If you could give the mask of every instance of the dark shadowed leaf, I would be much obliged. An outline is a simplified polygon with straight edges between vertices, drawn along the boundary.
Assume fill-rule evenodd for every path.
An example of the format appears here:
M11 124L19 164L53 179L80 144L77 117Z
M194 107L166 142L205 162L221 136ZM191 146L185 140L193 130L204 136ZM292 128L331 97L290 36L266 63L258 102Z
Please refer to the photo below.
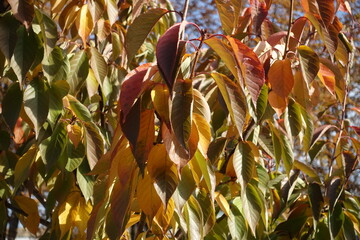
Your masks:
M12 11L14 15L20 22L24 24L27 29L29 29L34 16L34 2L30 0L16 1L18 0L7 0L8 2L11 6Z
M336 126L332 125L323 125L315 129L313 134L310 146L311 149L313 145L319 140L320 140L320 139L330 128L335 127L336 129Z
M26 114L28 115L31 121L34 125L36 134L38 134L39 130L46 120L48 115L49 109L49 93L48 88L43 80L39 78L34 78L27 87L24 92L24 106Z
M320 184L321 182L321 181L316 171L309 165L305 163L301 162L297 160L295 160L294 163L294 168L296 168L300 170L304 173L309 176L311 181L314 181Z
M334 206L337 205L340 195L342 191L342 182L341 178L336 176L336 177L332 178L327 190L327 196L329 199L329 205L331 213L333 210L334 212Z
M185 47L180 42L180 36L184 29L187 22L181 22L183 23L178 23L169 28L160 38L157 44L156 49L156 57L159 70L163 77L171 93L174 83L176 74L177 64L181 55L182 48Z
M310 183L308 187L308 192L310 200L310 203L314 219L318 222L320 218L320 214L324 203L324 200L322 194L321 188L319 183L313 182L314 183Z
M48 119L51 124L54 124L51 126L54 126L58 117L62 112L63 108L63 103L62 99L66 96L69 90L69 86L66 80L60 80L50 85L49 92L49 112Z
M148 34L149 34L153 27L164 14L168 12L168 10L159 8L154 8L156 9L151 9L137 17L134 21L129 27L126 35L125 42L126 49L127 53L127 57L129 62L130 63L133 58L136 54L138 50L144 42ZM143 1L138 1L141 2Z
M2 114L11 131L13 131L18 118L20 113L21 107L23 103L23 94L20 88L20 86L18 82L14 82L9 88L7 92L2 101Z
M332 239L336 239L336 238L340 231L344 222L345 218L344 211L343 212L342 204L338 202L334 207L333 211L328 214L330 215L329 222L329 227L330 225Z
M6 59L10 60L13 54L16 45L17 39L17 30L20 24L19 23L9 12L1 17L0 18L0 49L6 58Z
M135 104L133 105L128 113L126 118L122 116L124 115L122 113L120 116L120 120L121 128L124 134L129 141L132 146L136 146L136 143L138 138L140 126L140 117L141 111L140 100L137 100Z
M43 59L42 64L44 72L44 74L50 83L51 82L59 80L66 80L70 69L70 65L69 60L65 57L63 55L62 50L58 47L56 46L48 55L48 56Z
M192 120L193 98L192 84L192 80L188 79L183 80L179 79L175 82L174 91L174 95L172 103L171 112L171 124L175 135L178 141L184 149L189 150L188 142L191 132Z

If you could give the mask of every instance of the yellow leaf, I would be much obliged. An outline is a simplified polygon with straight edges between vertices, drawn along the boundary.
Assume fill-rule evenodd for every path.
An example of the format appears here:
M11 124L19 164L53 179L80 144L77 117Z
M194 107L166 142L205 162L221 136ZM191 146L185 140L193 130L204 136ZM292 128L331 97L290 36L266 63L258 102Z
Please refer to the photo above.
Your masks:
M215 199L222 211L223 211L225 215L229 217L230 206L229 205L227 201L224 196L220 193L219 192L215 192Z
M130 217L128 222L126 226L126 229L130 228L130 227L139 222L141 216L139 215L141 214L132 214Z
M93 22L92 17L87 4L84 4L78 13L76 20L76 26L78 30L78 33L82 40L85 48L87 47L86 41L93 29Z
M144 212L147 216L149 221L151 221L158 211L161 205L161 201L154 187L153 182L154 182L151 178L147 171L145 169L145 172L144 177L139 180L137 188L137 195L138 203L140 207Z
M23 196L15 196L14 200L15 200L18 205L28 216L24 216L23 218L25 227L32 233L36 235L40 221L40 217L38 211L38 207L36 201L30 198Z
M283 98L278 95L273 91L271 91L268 96L268 100L273 109L274 109L279 117L280 117L283 112L285 111L287 104L287 97Z
M279 96L283 98L287 97L291 91L294 85L294 78L292 72L290 59L286 59L284 60L278 60L273 63L270 68L268 74L268 79L271 85L271 89Z
M207 153L208 149L211 139L211 132L209 123L200 115L195 113L193 115L193 120L196 125L199 134L199 138L198 147L203 156L207 156Z
M170 126L169 113L169 103L168 105L169 97L169 91L166 85L158 83L155 86L151 92L151 96L155 110L159 115L162 120L169 126Z
M82 134L81 127L77 125L73 125L69 124L67 126L67 131L69 138L72 142L74 145L76 149L77 147L80 142L82 138Z
M82 196L81 198L80 196L78 204L76 208L76 213L74 221L74 225L78 228L79 232L80 235L84 235L87 227L87 223L90 217L90 214L92 210L92 207L89 201L87 204L85 200Z
M81 195L79 191L74 191L69 194L64 202L60 205L58 213L58 217L61 234L60 238L62 238L74 225L75 220L77 217L77 209L79 200L81 197Z
M166 232L168 228L172 217L173 217L175 205L173 199L171 198L167 205L166 209L164 209L164 205L161 205L154 219L154 221L157 225L161 227L164 234Z

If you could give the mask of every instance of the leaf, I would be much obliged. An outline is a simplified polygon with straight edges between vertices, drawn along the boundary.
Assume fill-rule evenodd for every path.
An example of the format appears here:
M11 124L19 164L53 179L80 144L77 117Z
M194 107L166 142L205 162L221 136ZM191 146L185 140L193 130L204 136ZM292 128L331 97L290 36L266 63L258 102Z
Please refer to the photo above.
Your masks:
M82 162L85 156L85 148L84 144L80 143L77 147L73 146L76 144L74 144L69 141L68 140L67 147L68 160L65 166L65 169L70 172L71 172L78 168Z
M88 4L84 4L80 9L76 17L76 28L78 29L78 33L81 38L83 42L83 45L86 49L87 45L87 39L91 33L93 29L94 26L91 14L88 8Z
M226 216L230 216L230 206L226 199L225 198L221 193L217 192L215 192L215 200L220 208L224 213Z
M43 80L39 78L34 78L27 87L24 92L24 106L26 114L28 115L31 121L34 125L37 137L40 129L45 122L49 111L49 93L48 88Z
M316 0L319 9L320 15L325 26L328 27L332 22L335 14L335 10L334 3L333 1L320 0Z
M330 128L334 127L337 128L333 125L321 125L320 127L316 128L312 137L311 143L310 145L310 149Z
M87 77L89 69L88 59L85 51L83 50L79 50L70 60L70 71L68 75L68 79L65 79L68 81L70 88L69 94L76 95L76 94L80 89Z
M133 146L133 153L141 172L143 172L145 167L145 163L148 158L148 155L153 145L155 137L154 118L154 110L152 109L150 110L145 110L140 113L140 123L139 130L136 142L136 145Z
M55 46L58 39L57 25L56 24L52 19L42 12L39 9L35 8L35 13L36 19L40 26L41 30L42 39L44 43L45 51L45 58L50 54Z
M339 205L338 202L341 193L343 188L342 184L343 184L341 179L337 176L336 176L331 179L331 180L327 190L327 196L329 200L330 213L333 212L336 205Z
M343 225L345 219L344 214L344 212L340 203L337 203L334 207L334 211L330 212L329 215L330 215L329 220L329 227L331 231L330 231L332 238L332 239L336 239Z
M173 217L174 213L174 202L171 198L167 206L161 205L154 219L154 222L158 224L162 229L162 232L166 232L169 226L170 222Z
M242 206L239 198L235 198L231 207L229 217L227 221L228 221L229 230L231 235L232 239L237 239L241 240L242 239L246 239L247 235L247 229L246 222L241 212Z
M90 199L93 204L94 200L93 198L94 192L93 187L94 189L95 180L94 176L90 176L87 174L91 171L90 170L88 163L85 161L83 161L81 165L77 168L76 175L77 182L82 194L84 197L86 202L88 202Z
M288 103L288 101L287 97L284 98L280 96L274 91L270 91L268 95L268 101L271 106L276 112L279 117L285 112L286 107Z
M239 134L242 136L243 128L245 121L246 113L247 109L246 104L246 100L244 94L240 88L241 87L224 75L219 73L212 73L211 75L214 79L225 101L227 108L230 113L232 120L235 124Z
M63 103L62 99L66 96L69 90L69 86L66 80L60 80L51 84L49 90L49 112L48 119L50 123L54 126L59 116L62 112L63 108Z
M22 196L15 196L14 199L17 204L27 215L28 216L24 216L25 227L33 234L36 235L39 229L40 218L38 210L38 205L35 200L28 197Z
M205 188L206 188L211 199L214 199L214 194L216 185L216 181L215 174L212 168L212 166L199 151L197 151L194 156L194 157L191 162L193 165L194 166L196 164L200 170L206 185Z
M192 85L192 80L188 79L183 80L179 79L175 82L174 91L175 93L173 99L171 109L171 124L176 138L183 148L187 151L189 150L188 141L190 137L191 132L192 120L193 96Z
M121 128L125 136L133 147L136 146L137 141L138 139L140 128L140 123L141 107L141 103L140 99L138 100L137 100L135 104L130 110L125 119L121 113L120 118L120 122Z
M187 232L187 238L192 240L193 239L203 239L203 214L201 210L201 208L197 200L192 196L191 196L187 203L184 207L184 214L187 226L188 231Z
M11 7L13 13L17 20L18 20L27 28L25 29L30 29L31 23L34 17L34 4L32 0L25 0L21 1L13 0L7 0Z
M154 187L153 180L147 172L146 170L144 176L142 179L141 177L137 186L137 197L139 205L142 211L146 214L149 221L152 221L154 217L158 211L161 205L161 200L158 195Z
M205 156L207 154L211 139L211 131L210 126L208 121L200 115L199 115L195 113L193 115L193 121L195 122L199 135L199 139L198 148L202 155Z
M17 30L19 26L19 22L17 21L16 20L10 12L9 12L5 14L0 18L0 49L4 55L7 60L10 60L13 54L17 41Z
M317 221L319 221L321 212L324 202L324 201L319 183L313 182L314 183L310 183L308 187L308 191L311 207L314 219Z
M70 66L69 61L66 57L63 57L62 51L57 45L49 54L48 56L44 58L42 62L42 66L44 71L44 74L50 83L53 82L60 80L66 80L68 74L70 70Z
M249 91L251 96L254 103L256 102L260 93L261 89L265 82L265 72L263 66L257 56L249 47L244 44L239 40L235 38L228 37L227 38L233 50L234 55L238 65L241 70L242 78L246 85Z
M90 58L90 65L92 69L99 84L102 86L105 78L107 75L107 64L104 59L103 57L95 47L90 47L90 52L89 50Z
M290 59L286 59L284 60L278 60L276 61L272 64L268 73L268 79L271 86L272 91L274 91L278 96L282 98L286 98L288 96L292 89L294 85L294 78L292 72Z
M43 141L41 147L42 159L46 166L46 169L48 176L52 176L51 175L62 154L66 148L68 139L67 140L67 135L66 126L64 122L59 121L54 130L50 138L49 138L45 141Z
M100 131L96 125L94 123L90 122L83 122L83 126L85 130L86 144L85 143L86 149L86 154L89 164L91 170L92 170L97 162L103 154L104 152L104 144L102 136L100 135Z
M319 77L321 81L329 92L333 95L335 94L335 74L326 66L324 64L320 63L320 68L318 73L318 77Z
M82 104L81 102L74 97L70 95L67 95L66 98L68 100L69 106L75 117L76 117L83 121L87 122L91 122L92 120L90 112L87 108L87 107Z
M310 166L304 163L297 160L294 160L294 164L293 162L294 167L300 170L304 173L308 175L311 179L311 181L314 181L320 184L321 182L321 181L316 171Z
M294 76L294 85L293 89L292 94L294 98L303 108L307 108L307 106L310 100L308 85L304 78L303 79L302 72L297 70Z
M162 121L166 123L168 127L170 127L170 123L169 104L169 95L170 97L169 91L166 85L165 84L157 83L154 87L151 92L151 96L154 107L157 113L160 117Z
M169 28L159 39L156 48L156 54L157 64L160 72L163 78L168 86L170 92L172 92L173 87L175 80L177 65L180 58L183 45L180 40L180 36L184 30L187 23L183 21L182 23L178 23Z
M222 27L225 33L225 34L230 35L234 34L238 24L239 20L239 16L241 9L241 5L242 5L240 1L233 0L229 1L221 0L217 0L215 1L217 9L221 22Z
M249 183L246 187L243 192L242 198L242 202L243 206L244 216L247 221L252 232L255 237L256 235L256 228L260 220L262 209L263 203L257 190L256 187Z
M256 116L259 122L260 118L261 119L265 112L267 107L268 97L269 93L269 89L267 85L264 84L262 87L257 100L256 105Z
M159 196L164 206L167 206L169 200L173 194L179 182L177 174L177 168L175 164L169 158L164 144L156 144L151 150L149 154L147 168L151 177L155 182L154 183L155 189Z
M320 64L318 55L309 47L304 45L302 45L297 48L299 55L300 64L301 68L302 74L307 83L310 84L315 78L318 73L320 68Z
M119 102L120 100L120 106L122 114L122 119L124 122L127 116L134 104L136 99L141 91L144 82L150 78L152 74L150 74L151 70L151 65L152 64L148 63L140 66L133 70L127 75L122 84L121 88L120 97Z
M119 10L117 6L117 2L114 0L105 0L105 3L108 17L111 25L112 25L116 22L117 18L118 20Z
M255 157L259 157L259 153L254 150L258 149L250 142L240 142L235 150L233 159L233 163L236 174L242 188L243 189L245 189L247 185L254 176L255 172Z
M17 31L17 37L18 37L12 58L10 64L14 71L21 85L24 80L26 75L30 69L30 68L35 60L36 56L39 51L39 40L37 36L31 28L28 32L23 26L20 26Z
M19 117L20 112L22 105L23 98L23 94L20 88L20 86L18 82L14 82L14 83L10 85L2 101L1 108L2 106L2 114L11 131L13 131L16 123Z
M137 17L129 27L127 33L125 37L125 46L127 54L128 62L131 63L131 61L136 54L138 50L144 42L147 36L151 31L153 27L159 20L162 16L168 12L168 10L159 8L153 8L155 9L150 9L146 12ZM138 1L141 2L143 1Z
M99 84L95 76L94 72L90 67L88 74L88 75L86 79L86 86L89 98L91 99L94 96L98 94Z
M184 205L187 201L193 192L196 188L196 183L193 177L193 175L189 166L190 165L186 165L181 171L181 176L177 188L174 193L172 197L174 200L175 206L178 211L182 211Z
M253 31L256 35L260 35L261 31L261 27L262 23L265 19L268 13L268 9L266 5L266 2L261 0L250 0L251 15L253 24Z
M193 88L193 96L194 100L193 105L193 113L199 114L201 116L209 123L211 120L211 111L209 106L206 100L202 94L198 90Z
M287 126L288 124L287 129L289 128L290 129L289 134L291 134L293 136L297 136L300 132L302 128L302 123L301 106L297 103L294 100L290 99L287 110L285 116L285 123Z
M281 155L284 165L285 169L288 175L290 172L293 167L294 156L293 149L287 136L283 134L280 135L282 150L282 157Z
M299 18L295 20L291 28L291 36L289 42L289 51L295 51L297 46L300 44L298 40L302 38L302 33L303 35L305 25L307 22L308 21L306 17L299 17Z
M32 145L28 151L24 153L24 155L20 157L16 164L14 172L14 188L16 191L25 180L26 180L30 173L31 167L35 160L37 152L37 149L35 145Z

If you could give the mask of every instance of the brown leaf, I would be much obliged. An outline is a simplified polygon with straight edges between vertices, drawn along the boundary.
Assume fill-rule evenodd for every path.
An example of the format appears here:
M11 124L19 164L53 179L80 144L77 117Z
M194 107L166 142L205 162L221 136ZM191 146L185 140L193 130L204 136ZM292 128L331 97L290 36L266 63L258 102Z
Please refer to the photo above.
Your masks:
M286 59L284 60L278 60L276 61L272 64L268 73L268 79L271 85L271 89L280 97L284 99L288 96L292 89L294 84L294 78L292 72L290 59Z
M286 108L287 104L287 97L284 98L278 95L273 91L270 91L268 97L268 99L269 103L276 112L279 117L283 114Z
M316 0L319 10L321 18L325 26L327 27L332 23L335 13L334 1L324 0Z

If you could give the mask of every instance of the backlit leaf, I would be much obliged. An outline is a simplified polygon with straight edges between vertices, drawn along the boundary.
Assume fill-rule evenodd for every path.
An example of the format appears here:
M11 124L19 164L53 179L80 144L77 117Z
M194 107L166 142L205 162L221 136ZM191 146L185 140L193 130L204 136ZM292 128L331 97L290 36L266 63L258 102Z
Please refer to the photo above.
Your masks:
M234 168L239 182L242 187L242 189L245 189L250 180L254 177L255 171L255 157L259 156L259 152L255 152L256 148L255 146L251 146L252 142L240 142L235 150L233 160Z
M107 74L107 65L103 57L96 48L92 47L90 47L90 52L89 50L90 56L90 65L92 69L94 72L95 76L98 81L98 82L102 87L102 85Z
M335 75L328 67L321 63L320 64L320 69L318 73L318 77L319 77L321 81L329 92L334 95L335 93Z
M232 81L224 75L219 73L210 74L215 80L220 91L225 101L227 108L230 113L232 120L235 124L240 136L242 136L244 121L245 123L246 111L247 109L246 104L246 100L244 94L241 89L239 85Z
M321 0L316 0L319 9L320 15L324 24L326 27L330 25L332 22L334 17L335 11L334 3L333 1Z
M134 21L129 27L126 36L125 41L125 45L127 53L127 57L129 62L130 63L133 58L136 54L139 49L154 26L164 14L168 12L168 10L159 8L151 9L137 17ZM141 2L143 1L138 1Z
M25 227L33 234L34 234L35 236L38 231L39 227L40 219L39 213L38 206L35 200L28 197L22 196L15 196L14 199L17 204L27 215L28 216L24 216Z
M203 239L203 214L201 210L201 208L197 200L196 200L192 195L186 205L185 203L184 210L184 214L187 225L187 230L188 228L187 234L187 238L193 240Z
M43 80L39 78L34 78L27 87L24 92L24 105L25 111L34 125L36 134L38 135L40 129L46 120L49 110L49 93L48 88Z
M309 84L313 81L317 74L320 68L319 57L310 47L303 45L297 48L299 55L300 64L304 79L305 79L308 84Z
M294 84L294 78L292 72L290 59L286 59L284 60L278 60L276 61L272 64L268 73L268 79L271 86L272 91L274 91L278 96L282 98L286 98L288 96L292 89Z
M77 16L76 19L76 26L78 30L78 33L82 40L85 48L87 47L87 39L92 31L94 26L93 27L93 22L91 14L88 8L88 4L84 4L79 11Z
M240 205L241 203L239 198L236 198L231 206L228 222L229 230L232 237L232 239L240 239L238 240L246 239L247 235L247 228L245 219L242 214L241 211L242 206Z
M235 33L236 28L238 24L240 11L241 11L241 7L242 3L239 1L233 0L229 1L223 0L217 0L215 1L219 16L220 16L221 24L225 34L230 35Z
M311 180L313 180L320 184L321 182L321 181L317 173L312 167L305 163L301 162L297 160L295 160L294 163L294 168L296 168L300 170L311 178Z
M285 123L288 130L288 127L290 131L288 132L293 136L297 136L300 132L302 128L302 121L301 110L301 106L293 100L291 99L290 98L287 110L285 116Z
M198 147L200 151L203 156L206 156L211 139L211 131L210 126L208 121L207 121L201 116L195 113L193 115L193 120L195 123L197 127L197 129L199 133L199 147Z
M203 117L207 122L210 122L211 120L211 111L209 106L206 100L202 94L202 93L197 90L198 89L193 89L193 96L194 100L193 107L193 113L196 113Z
M285 112L286 107L288 103L288 101L287 97L284 98L280 96L274 91L270 91L268 95L268 99L269 103L271 106L276 112L279 117Z
M253 25L253 32L258 35L261 33L261 27L262 23L265 19L268 13L268 9L265 1L261 0L250 0L251 13Z
M170 127L170 123L169 104L169 95L170 97L169 91L166 85L164 84L159 83L154 86L154 87L151 92L151 96L155 110L159 115L162 120Z

